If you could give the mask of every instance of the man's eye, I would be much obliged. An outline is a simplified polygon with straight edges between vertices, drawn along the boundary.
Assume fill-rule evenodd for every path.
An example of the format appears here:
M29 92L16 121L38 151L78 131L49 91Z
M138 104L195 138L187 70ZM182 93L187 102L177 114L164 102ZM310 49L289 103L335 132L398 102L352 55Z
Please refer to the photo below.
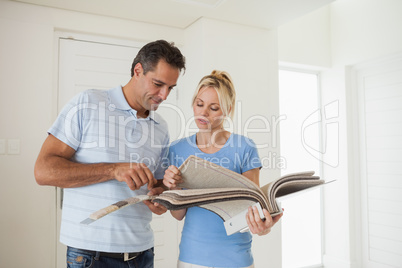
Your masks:
M160 87L162 86L162 84L156 83L154 83L155 86Z

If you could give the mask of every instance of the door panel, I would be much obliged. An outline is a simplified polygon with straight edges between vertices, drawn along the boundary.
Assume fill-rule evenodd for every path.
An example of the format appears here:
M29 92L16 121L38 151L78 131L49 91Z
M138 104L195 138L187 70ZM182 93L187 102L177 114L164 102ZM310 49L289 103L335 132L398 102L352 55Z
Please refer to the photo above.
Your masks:
M359 242L362 253L362 267L374 268L383 267L399 267L402 263L402 210L401 206L402 198L402 156L402 55L356 66L355 69L355 77L357 84L356 102L358 108L357 113L358 128L355 135L355 141L359 146L358 158L359 163L358 167L360 180L359 188L361 213L359 222L361 223L361 238Z
M106 90L120 85L124 85L130 80L130 71L132 62L139 49L144 44L123 45L91 42L79 40L59 38L59 39L58 90L58 110L59 112L70 99L80 92L87 89L102 89ZM178 248L177 233L178 225L169 212L160 216L154 215L152 225L155 235L155 268L172 267L176 266ZM160 108L159 112L165 119L169 126L169 132L174 134L177 130L176 121L172 115L172 107L176 107L176 91L172 91L168 99ZM57 241L57 267L65 267L65 261L66 247ZM58 206L57 219L58 237L59 235L61 216L61 206L62 190L58 189L57 208Z

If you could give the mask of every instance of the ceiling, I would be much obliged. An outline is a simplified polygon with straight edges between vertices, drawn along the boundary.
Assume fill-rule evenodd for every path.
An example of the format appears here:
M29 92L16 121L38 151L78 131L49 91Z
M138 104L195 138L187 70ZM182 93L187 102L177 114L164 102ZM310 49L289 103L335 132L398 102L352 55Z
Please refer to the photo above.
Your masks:
M13 0L16 1L57 8L87 13L126 19L143 22L175 27L183 29L187 27L200 18L208 18L250 26L269 29L278 26L326 5L335 0L66 0Z

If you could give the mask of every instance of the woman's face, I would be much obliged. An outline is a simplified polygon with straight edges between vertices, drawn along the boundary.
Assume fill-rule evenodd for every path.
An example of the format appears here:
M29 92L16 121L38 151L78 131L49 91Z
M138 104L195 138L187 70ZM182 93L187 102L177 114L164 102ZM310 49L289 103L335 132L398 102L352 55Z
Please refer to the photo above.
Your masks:
M193 109L195 120L197 127L201 130L209 130L211 131L222 128L222 126L224 119L223 112L220 106L219 101L218 95L215 89L211 87L205 87L200 90L193 104Z

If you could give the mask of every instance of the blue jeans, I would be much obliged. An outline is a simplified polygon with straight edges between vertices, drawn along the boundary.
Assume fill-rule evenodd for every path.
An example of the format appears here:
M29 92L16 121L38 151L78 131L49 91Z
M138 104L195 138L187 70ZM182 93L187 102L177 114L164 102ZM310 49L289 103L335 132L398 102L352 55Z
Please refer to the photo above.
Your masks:
M67 250L67 268L154 268L154 248L149 249L137 257L133 259L128 261L124 261L123 258L113 258L100 256L98 260L94 258L96 257L88 253L79 249L68 247Z

